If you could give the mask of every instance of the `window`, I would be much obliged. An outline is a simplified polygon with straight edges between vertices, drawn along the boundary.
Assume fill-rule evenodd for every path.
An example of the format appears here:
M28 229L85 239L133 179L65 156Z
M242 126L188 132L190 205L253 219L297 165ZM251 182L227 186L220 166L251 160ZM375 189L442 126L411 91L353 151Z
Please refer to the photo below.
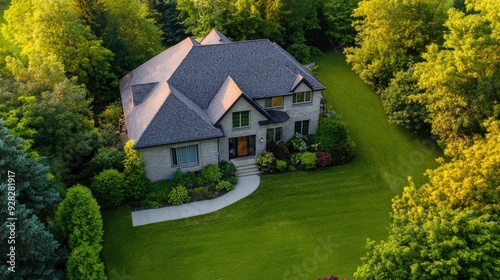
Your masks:
M278 142L282 140L283 131L283 127L279 127L275 128L271 128L267 129L266 133L266 137L267 143Z
M189 146L173 148L171 150L172 165L175 166L182 166L189 165L198 164L198 145L191 145Z
M232 116L233 126L233 128L238 128L249 127L250 125L250 111L242 111L240 112L234 112Z
M306 91L308 92L297 92L293 94L293 102L294 104L307 103L311 102L312 98L312 92L310 91Z
M299 121L295 122L295 128L294 133L297 134L308 135L309 133L309 120L305 120L303 121Z
M273 98L269 98L265 99L265 108L276 108L283 107L283 97L271 97Z

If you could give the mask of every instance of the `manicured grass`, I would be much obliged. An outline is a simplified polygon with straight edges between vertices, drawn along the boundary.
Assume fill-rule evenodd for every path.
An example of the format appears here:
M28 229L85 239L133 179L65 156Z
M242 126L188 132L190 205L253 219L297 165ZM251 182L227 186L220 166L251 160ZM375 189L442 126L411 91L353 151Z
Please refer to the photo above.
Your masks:
M261 184L256 192L241 201L215 213L181 220L148 225L135 228L131 226L131 215L127 208L104 213L104 260L110 279L314 279L332 274L351 277L365 252L365 243L367 238L378 240L386 238L390 212L391 198L400 193L408 175L414 176L416 183L424 182L423 171L436 166L434 158L440 155L438 149L427 141L388 123L381 107L379 98L348 68L341 54L329 54L316 59L319 64L319 80L329 89L324 92L331 106L347 121L357 148L355 158L349 165L314 171L262 176Z

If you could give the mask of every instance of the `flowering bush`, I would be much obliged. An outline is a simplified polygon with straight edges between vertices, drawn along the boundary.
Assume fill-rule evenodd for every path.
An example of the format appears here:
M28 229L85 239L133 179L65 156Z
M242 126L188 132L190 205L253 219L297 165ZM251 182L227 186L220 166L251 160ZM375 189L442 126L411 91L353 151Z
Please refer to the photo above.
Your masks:
M291 140L290 141L294 150L300 152L306 152L308 149L307 140L308 140L307 136L306 136L299 134L295 134Z
M314 169L316 166L316 154L311 152L306 152L300 155L300 161L303 168L307 170L312 169Z
M323 168L330 166L332 163L332 157L330 153L326 152L317 152L316 155L317 161L317 165Z
M269 172L273 170L276 162L276 160L273 154L273 153L266 151L262 151L257 158L257 165L258 169L264 172Z
M331 276L331 275L326 277L320 278L316 279L318 280L338 280L340 279L336 276Z

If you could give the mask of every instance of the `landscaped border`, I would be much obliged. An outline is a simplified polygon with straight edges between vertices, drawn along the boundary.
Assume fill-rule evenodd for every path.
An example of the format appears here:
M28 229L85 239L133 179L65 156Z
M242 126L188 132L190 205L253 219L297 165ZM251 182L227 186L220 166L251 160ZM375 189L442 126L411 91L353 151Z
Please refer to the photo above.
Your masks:
M214 199L193 202L180 205L170 206L154 209L141 210L132 212L132 222L133 226L138 226L165 221L175 220L202 215L214 212L226 207L246 197L255 191L258 187L260 183L260 178L257 174L251 176L239 177L234 189L224 195Z

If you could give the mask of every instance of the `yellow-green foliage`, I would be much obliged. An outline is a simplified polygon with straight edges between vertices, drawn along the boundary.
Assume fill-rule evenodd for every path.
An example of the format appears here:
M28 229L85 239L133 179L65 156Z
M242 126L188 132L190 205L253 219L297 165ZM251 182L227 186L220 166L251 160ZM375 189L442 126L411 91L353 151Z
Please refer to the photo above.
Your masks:
M406 187L402 195L393 200L393 213L389 239L378 244L372 241L368 242L368 253L354 276L364 279L372 279L382 275L388 279L407 279L412 278L427 279L460 278L471 279L499 279L500 275L498 268L500 261L497 257L500 253L500 226L498 222L500 215L500 171L500 121L491 121L486 125L489 132L484 139L476 140L475 144L464 151L460 157L442 165L434 170L428 172L430 182L418 189L410 179L410 186Z
M126 144L124 148L125 155L124 166L124 173L126 184L126 190L125 188L126 197L132 199L141 199L145 197L150 182L146 175L145 168L145 164L142 160L142 157L139 151L133 149L134 141L130 139Z

